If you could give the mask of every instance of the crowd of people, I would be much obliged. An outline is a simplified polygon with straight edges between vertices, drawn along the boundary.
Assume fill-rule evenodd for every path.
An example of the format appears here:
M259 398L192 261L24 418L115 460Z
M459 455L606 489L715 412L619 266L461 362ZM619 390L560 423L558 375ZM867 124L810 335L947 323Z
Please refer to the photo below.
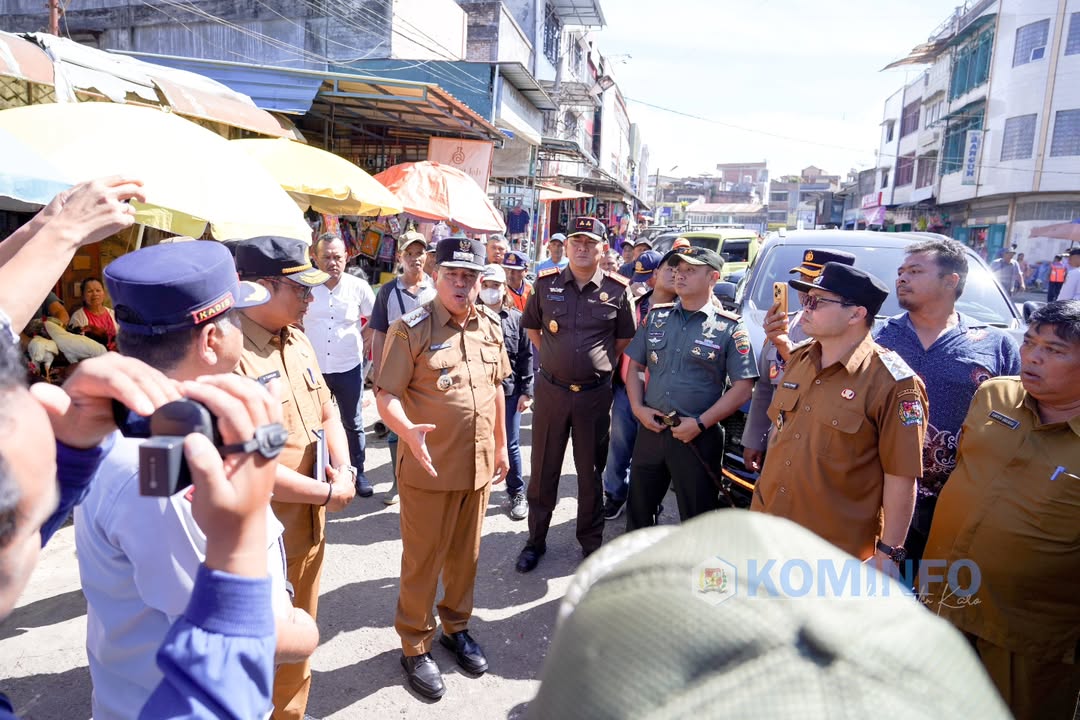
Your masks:
M714 251L679 240L663 255L643 236L613 255L601 220L581 216L552 238L529 283L529 258L498 234L484 244L459 232L433 243L411 228L398 238L399 275L377 289L350 271L345 242L329 233L311 243L273 236L219 242L177 238L121 256L105 269L103 282L86 282L77 321L118 351L80 362L63 385L23 386L17 334L34 317L74 252L131 224L140 183L116 177L68 190L0 247L1 392L0 497L0 613L10 612L42 546L74 507L77 556L88 607L87 645L95 718L152 717L306 717L328 515L375 493L365 471L365 383L370 383L391 451L394 485L381 501L400 505L401 569L395 621L407 683L421 696L438 700L446 689L432 651L436 638L472 677L489 670L487 655L469 629L483 524L494 486L505 482L506 513L528 525L514 568L534 572L546 552L569 440L576 470L576 538L583 559L602 549L605 525L623 516L630 535L657 524L670 488L684 524L735 503L722 477L725 420L750 405L742 443L744 466L759 473L750 510L793 522L852 557L905 582L927 607L961 632L1016 718L1071 718L1080 690L1080 384L1080 300L1053 301L1033 313L1022 340L955 310L969 271L962 245L935 237L908 247L892 288L860 268L859 256L827 249L807 250L788 284L802 308L792 316L780 300L765 318L766 346L754 352L744 321L714 298L725 260ZM180 397L203 403L217 418L218 438L192 434L183 443L194 486L167 498L140 495L140 421ZM531 467L523 469L520 426L523 413L532 412ZM891 291L905 312L875 329L874 319ZM1061 285L1080 279L1080 249ZM131 412L119 433L113 400ZM280 447L264 442L275 426L285 430ZM957 585L981 589L958 600ZM0 695L0 718L14 715Z

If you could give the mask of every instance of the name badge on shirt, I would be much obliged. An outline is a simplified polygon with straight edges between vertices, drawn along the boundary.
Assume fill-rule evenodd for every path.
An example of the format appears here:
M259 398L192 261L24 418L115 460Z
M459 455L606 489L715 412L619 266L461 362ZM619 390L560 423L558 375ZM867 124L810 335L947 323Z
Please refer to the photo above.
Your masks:
M797 389L800 384L794 382L784 381L782 384L783 388L788 389Z
M993 411L989 413L990 420L991 419L1014 430L1018 428L1020 424L1019 421L1004 415L997 411Z
M561 295L547 295L545 299L550 302L565 302L565 297Z
M276 370L258 377L257 380L260 384L265 385L271 381L280 377L280 372Z
M447 341L440 344L430 346L429 351L436 351L444 349L451 347L451 341Z

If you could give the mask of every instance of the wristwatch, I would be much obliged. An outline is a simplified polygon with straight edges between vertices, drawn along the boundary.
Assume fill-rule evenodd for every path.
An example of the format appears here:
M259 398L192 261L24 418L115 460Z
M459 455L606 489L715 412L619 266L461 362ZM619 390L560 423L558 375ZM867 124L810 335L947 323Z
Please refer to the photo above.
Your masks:
M877 550L885 554L894 562L898 564L904 562L907 557L907 550L902 546L891 546L883 542L879 539L876 544Z
M351 472L354 482L358 475L358 471L356 467L350 464L344 464L336 468L339 472L343 471L347 471Z
M707 430L707 427L701 422L700 417L695 419L697 424L697 426L700 432L703 433Z

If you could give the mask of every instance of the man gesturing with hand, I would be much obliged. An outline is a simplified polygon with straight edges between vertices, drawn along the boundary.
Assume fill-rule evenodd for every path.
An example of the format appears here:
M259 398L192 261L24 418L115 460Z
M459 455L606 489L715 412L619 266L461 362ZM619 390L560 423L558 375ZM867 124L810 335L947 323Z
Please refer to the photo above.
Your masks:
M461 238L447 238L438 244L435 299L398 319L388 330L380 371L376 381L379 415L408 448L397 455L397 469L402 545L401 578L395 625L402 642L402 662L412 687L423 696L434 699L446 692L439 669L430 653L436 629L432 608L440 575L446 592L437 606L443 631L439 642L452 652L463 669L477 676L489 668L483 651L468 633L482 525L492 482L502 482L509 466L505 426L505 399L501 381L511 373L498 314L477 303L485 250L479 242Z

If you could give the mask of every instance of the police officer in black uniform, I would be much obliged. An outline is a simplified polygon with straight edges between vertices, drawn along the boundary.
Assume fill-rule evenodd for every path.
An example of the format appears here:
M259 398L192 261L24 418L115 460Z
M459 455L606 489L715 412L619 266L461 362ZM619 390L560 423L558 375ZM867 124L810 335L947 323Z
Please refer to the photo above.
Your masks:
M758 371L747 332L737 315L725 311L713 298L713 289L723 267L723 259L711 249L695 247L677 249L667 262L676 268L675 288L679 298L673 303L655 303L626 351L632 365L627 375L627 393L632 411L640 423L632 456L627 531L654 524L656 509L673 480L682 521L719 507L718 490L709 474L719 473L724 449L724 435L718 424L749 400ZM647 388L641 378L646 367L650 373ZM729 377L733 386L727 389Z
M557 490L567 443L572 433L578 482L578 506L576 535L585 557L600 547L603 537L603 495L601 478L607 455L612 397L612 372L617 369L618 359L634 335L635 324L627 278L600 270L599 261L607 249L605 225L592 217L575 218L566 242L569 265L565 269L551 268L540 272L521 323L540 352L540 370L535 385L531 476L526 493L529 504L529 540L517 559L516 569L521 573L533 570L546 550L546 536L558 497Z

